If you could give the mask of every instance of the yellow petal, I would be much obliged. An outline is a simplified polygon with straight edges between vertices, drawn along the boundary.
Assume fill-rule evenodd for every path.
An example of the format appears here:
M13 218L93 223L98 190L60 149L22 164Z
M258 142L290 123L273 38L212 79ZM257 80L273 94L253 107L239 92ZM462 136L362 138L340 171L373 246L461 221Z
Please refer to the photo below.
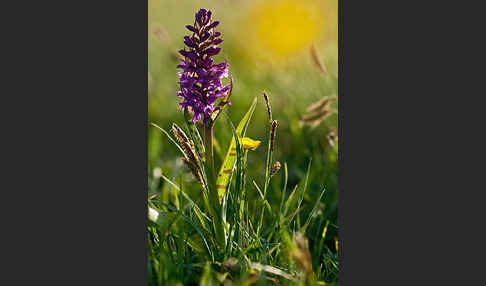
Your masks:
M261 141L257 140L252 140L251 138L245 137L240 139L240 143L241 143L244 149L249 150L254 150L260 145Z

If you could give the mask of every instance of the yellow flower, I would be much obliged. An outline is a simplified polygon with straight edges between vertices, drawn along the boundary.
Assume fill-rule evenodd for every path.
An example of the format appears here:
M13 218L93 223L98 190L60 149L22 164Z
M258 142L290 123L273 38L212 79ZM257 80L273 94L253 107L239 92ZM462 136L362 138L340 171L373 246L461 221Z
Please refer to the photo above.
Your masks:
M243 147L244 149L249 150L254 150L260 145L261 141L257 140L252 140L251 138L245 137L240 139L240 143Z

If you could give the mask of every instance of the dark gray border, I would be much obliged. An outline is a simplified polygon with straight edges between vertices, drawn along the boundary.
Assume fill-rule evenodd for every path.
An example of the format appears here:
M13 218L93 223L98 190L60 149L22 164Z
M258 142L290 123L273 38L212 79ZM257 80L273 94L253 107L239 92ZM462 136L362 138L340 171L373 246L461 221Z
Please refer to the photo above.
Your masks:
M2 272L0 285L147 285L147 190L147 1L102 2L89 0L75 3L31 3L27 8L21 5L17 16L14 9L5 9L13 17L3 39L6 46L13 46L12 50L3 54L12 61L5 75L2 86L11 85L11 90L2 92L6 100L18 101L3 106L14 113L2 121L14 131L11 135L3 127L2 142L11 142L11 146L2 148L8 156L2 156L2 163L8 165L2 174L2 205L11 207L10 213L3 213L2 246L2 257L8 266Z

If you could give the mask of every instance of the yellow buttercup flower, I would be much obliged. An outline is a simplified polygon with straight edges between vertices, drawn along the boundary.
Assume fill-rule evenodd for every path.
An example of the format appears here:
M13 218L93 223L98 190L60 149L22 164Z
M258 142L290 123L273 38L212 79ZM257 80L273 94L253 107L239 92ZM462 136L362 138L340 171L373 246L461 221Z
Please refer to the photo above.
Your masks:
M248 137L245 137L240 139L240 143L243 147L244 149L249 150L254 150L260 145L261 141L257 140L252 140L252 139Z

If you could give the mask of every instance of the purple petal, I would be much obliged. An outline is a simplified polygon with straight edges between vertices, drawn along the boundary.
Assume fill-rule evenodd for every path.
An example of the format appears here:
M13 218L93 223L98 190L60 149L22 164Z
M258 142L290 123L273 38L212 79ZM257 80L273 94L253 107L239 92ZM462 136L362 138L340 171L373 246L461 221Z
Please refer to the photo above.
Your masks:
M219 47L211 47L207 49L202 53L208 54L206 55L210 56L214 56L218 54L220 52L221 48Z
M209 23L210 18L211 14L212 13L206 13L202 19L202 25L207 25L205 24Z
M225 62L221 62L221 63L214 65L211 69L212 71L217 70L222 70L226 68L227 68L228 64Z
M194 26L190 25L186 25L185 27L189 30L193 32L197 33L197 30Z
M217 45L221 43L222 41L223 43L223 39L219 38L218 38L212 41L213 46L214 45Z
M209 57L205 57L207 58L202 61L202 66L208 70L211 69L213 63L213 59Z
M206 32L201 36L200 41L200 42L204 42L205 41L210 37L210 33Z
M201 119L201 113L195 113L193 119L192 118L193 123L195 123Z
M183 50L179 50L179 52L182 56L187 57L188 51Z
M203 8L202 8L196 13L195 17L197 22L202 26L203 26L205 21L207 10Z
M209 25L209 29L215 28L215 27L219 25L220 22L219 21L215 21Z
M191 52L183 50L179 50L179 53L183 56L188 58L194 61L198 60L197 59L197 55L193 52Z
M184 36L184 40L185 38L184 42L187 46L193 48L195 45L191 39L190 37L186 36Z

